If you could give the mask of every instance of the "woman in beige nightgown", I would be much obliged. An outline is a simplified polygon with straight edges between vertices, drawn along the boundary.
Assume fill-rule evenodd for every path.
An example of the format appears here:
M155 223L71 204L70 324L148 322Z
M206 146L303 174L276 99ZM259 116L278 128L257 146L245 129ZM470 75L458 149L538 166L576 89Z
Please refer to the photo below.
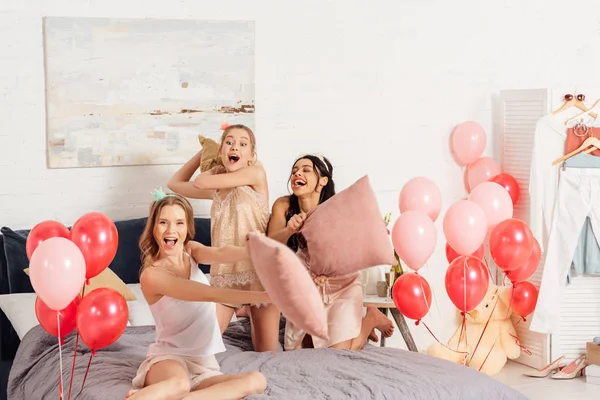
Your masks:
M189 182L201 161L200 152L186 163L172 178L168 186L173 191L187 197L213 200L211 211L211 246L218 247L228 245L244 246L247 234L252 231L259 231L265 233L269 218L268 187L265 171L256 160L254 132L244 125L231 125L224 130L219 151L223 166L219 165L197 176L193 182ZM280 312L273 304L217 304L217 315L222 333L226 329L236 309L246 306L252 325L252 340L255 351L276 351L278 347ZM210 272L212 286L253 291L264 291L250 260L228 264L212 264Z

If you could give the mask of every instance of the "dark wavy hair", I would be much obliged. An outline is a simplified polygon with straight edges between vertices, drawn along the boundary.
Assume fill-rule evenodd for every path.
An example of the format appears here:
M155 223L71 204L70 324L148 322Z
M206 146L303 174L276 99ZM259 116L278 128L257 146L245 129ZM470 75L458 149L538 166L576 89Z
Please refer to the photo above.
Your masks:
M328 177L327 184L322 189L320 193L319 204L321 204L335 195L335 184L333 180L333 166L327 158L323 157L322 158L312 155L305 155L295 160L292 166L292 172L293 170L293 166L300 160L305 159L311 161L313 165L313 169L319 180L322 177ZM293 192L289 197L289 207L286 216L286 223L295 215L301 212L298 198ZM299 245L299 234L294 234L289 238L287 243L288 247L297 252ZM289 184L294 173L290 173ZM313 189L316 190L318 186L318 181L317 186Z

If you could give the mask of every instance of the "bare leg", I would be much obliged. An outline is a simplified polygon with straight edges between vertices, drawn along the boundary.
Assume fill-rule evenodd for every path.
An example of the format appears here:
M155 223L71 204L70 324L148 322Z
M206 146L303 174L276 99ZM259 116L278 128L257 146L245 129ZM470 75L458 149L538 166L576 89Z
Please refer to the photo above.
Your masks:
M362 320L361 330L359 334L356 338L332 345L330 348L341 349L358 350L362 349L367 341L374 332L372 331L375 329L379 330L385 338L393 335L394 327L392 321L380 312L376 307L368 306L366 315Z
M193 391L183 398L185 400L238 400L250 395L263 393L267 385L266 378L260 372L255 371L247 373L234 375L222 375L209 378L203 381Z
M216 312L219 325L221 330L221 334L223 334L227 328L236 310L232 308L219 303L216 303Z
M190 390L190 380L187 372L179 362L172 360L165 360L152 365L146 376L144 388L139 390L132 389L125 398L129 400L181 400Z
M279 331L280 313L276 306L271 304L266 307L250 307L249 311L252 329L252 342L255 351L260 352L272 351L277 352L279 341Z
M359 336L352 340L351 350L359 350L363 348L369 337L374 329L378 329L385 338L392 336L394 329L392 321L388 318L375 307L371 306L367 306L367 312L362 321L361 330Z

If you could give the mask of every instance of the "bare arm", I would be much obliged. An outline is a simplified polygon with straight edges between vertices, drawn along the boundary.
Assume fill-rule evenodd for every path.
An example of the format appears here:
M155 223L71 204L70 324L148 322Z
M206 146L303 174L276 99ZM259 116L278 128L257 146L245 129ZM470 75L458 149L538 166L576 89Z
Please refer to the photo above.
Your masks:
M246 260L250 258L249 252L247 247L234 246L212 247L205 246L200 243L191 240L188 244L191 255L196 262L204 264L225 263L233 263Z
M286 218L286 214L289 207L289 199L286 197L279 197L274 203L272 209L272 214L268 225L267 236L281 243L286 244L288 240L295 232L294 230L287 226Z
M212 190L202 190L194 186L194 184L190 180L200 164L201 160L201 152L198 152L175 173L166 186L174 192L188 198L205 199L212 199L213 194ZM211 175L215 172L212 169L201 174L202 175Z
M258 192L265 192L266 174L263 167L259 165L253 165L251 166L245 167L233 172L218 174L202 174L197 176L193 184L195 188L203 190L213 190L226 189L244 186L251 186Z
M180 300L187 301L201 301L205 302L246 304L251 303L272 303L266 292L258 292L219 288L194 281L177 277L161 269L149 267L145 269L142 274L140 279L145 295L150 297L159 296L166 296Z

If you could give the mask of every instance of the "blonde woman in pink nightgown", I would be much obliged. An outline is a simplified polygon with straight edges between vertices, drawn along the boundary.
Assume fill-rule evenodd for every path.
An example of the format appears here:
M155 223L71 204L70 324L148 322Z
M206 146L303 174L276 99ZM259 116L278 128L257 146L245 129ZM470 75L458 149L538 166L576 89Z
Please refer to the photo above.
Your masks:
M318 287L327 313L329 341L310 336L287 320L285 332L285 350L291 350L309 347L349 349L355 350L362 349L369 338L377 342L376 328L385 337L391 336L394 329L392 322L375 307L367 307L366 317L362 317L363 307L362 291L358 272L349 275L329 278L312 274L314 282ZM274 203L268 229L268 236L287 245L298 254L301 259L306 255L299 242L300 238L297 232L302 225L308 212L336 194L332 177L333 168L330 162L324 157L312 155L303 155L294 164L290 178L292 194L278 199Z
M253 131L244 125L232 125L224 128L219 153L223 164L216 167L197 176L193 182L189 182L201 161L200 152L190 160L171 178L168 187L175 192L190 198L209 199L213 200L211 211L211 245L217 247L228 245L244 246L247 234L252 231L266 232L269 216L268 186L265 172L262 166L256 162L256 140ZM233 303L217 304L217 315L222 333L225 331L235 311L245 307L249 315L252 327L252 343L255 351L277 351L279 343L279 328L280 312L273 304L238 304ZM252 291L264 291L263 287L250 260L246 260L233 263L218 263L210 265L211 286Z

